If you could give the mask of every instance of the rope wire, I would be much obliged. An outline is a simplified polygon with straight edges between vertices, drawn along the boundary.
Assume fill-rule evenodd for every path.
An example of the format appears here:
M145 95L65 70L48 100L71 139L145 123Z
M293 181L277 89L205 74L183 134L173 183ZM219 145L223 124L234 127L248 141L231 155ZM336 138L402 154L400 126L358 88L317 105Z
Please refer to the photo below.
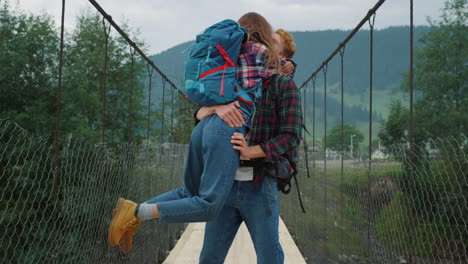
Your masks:
M101 90L102 96L102 103L101 124L101 142L105 142L106 117L106 113L107 91L107 85L108 63L108 54L109 40L109 36L111 28L110 25L107 28L104 17L102 20L105 41L104 58L104 67L102 81L102 92Z
M149 144L150 139L150 135L151 119L151 99L152 85L152 81L154 70L153 68L149 67L148 63L147 65L148 79L148 100L147 119L147 140Z
M128 138L128 142L132 143L133 131L133 99L134 79L134 71L135 53L135 49L132 49L132 46L129 47L130 51L131 58L130 77L130 88L129 95L130 93L129 102L129 113Z
M53 185L54 187L53 192L54 198L53 215L53 219L56 220L58 213L58 205L59 201L58 194L58 182L60 175L60 162L59 158L60 150L60 127L62 104L62 97L61 99L62 90L63 61L64 41L65 7L65 0L62 0L61 26L60 33L59 65L58 80L58 84L56 92L56 111L55 134L55 140L54 163L54 172ZM53 256L57 256L56 246L58 234L56 221L54 221L53 228L52 253ZM53 257L51 263L56 263L56 259L57 258Z
M344 158L345 154L344 147L344 62L345 46L339 51L340 57L340 71L341 93L341 133L340 137L341 145L341 175L340 184L344 186ZM341 216L340 223L344 223L344 202L343 204L344 197L341 191L340 196L341 205L340 216ZM340 250L342 256L344 253L344 232L341 228L340 233ZM340 263L342 263L342 259L340 259Z
M152 68L158 72L163 79L169 83L171 87L179 92L184 98L188 99L188 96L181 90L171 81L169 79L154 63L151 59L149 59L137 45L128 36L113 20L111 16L107 14L101 6L94 0L89 0L89 1L96 9L116 30L135 50Z
M376 12L385 1L386 0L379 0L372 9L369 10L367 14L358 24L352 31L345 39L344 41L340 43L338 47L334 50L328 58L324 61L322 63L304 82L299 88L300 89L301 89L319 73L325 65L329 65L328 64L343 47L344 46L349 42L365 23L368 22L369 18Z
M374 69L373 62L374 57L373 48L374 32L375 18L376 16L374 12L373 15L369 19L369 23L370 31L369 29L370 36L369 40L370 42L370 46L369 50L370 54L369 58L370 62L369 76L369 125L368 148L368 187L367 192L369 192L368 196L371 197L370 193L372 182L372 173L371 175L372 167L372 126L373 104L373 67ZM367 213L368 215L366 220L367 226L367 244L368 252L372 252L370 242L371 244L371 224L370 217L371 219L370 213L372 210L372 208L368 208ZM373 262L372 255L367 259L367 263ZM368 206L372 206L371 202Z
M323 147L324 153L323 151L324 157L324 171L323 169L324 177L324 186L325 184L324 191L324 227L323 227L325 235L325 239L326 241L328 237L327 218L327 189L328 185L327 172L327 78L328 64L322 68L324 79L324 140Z

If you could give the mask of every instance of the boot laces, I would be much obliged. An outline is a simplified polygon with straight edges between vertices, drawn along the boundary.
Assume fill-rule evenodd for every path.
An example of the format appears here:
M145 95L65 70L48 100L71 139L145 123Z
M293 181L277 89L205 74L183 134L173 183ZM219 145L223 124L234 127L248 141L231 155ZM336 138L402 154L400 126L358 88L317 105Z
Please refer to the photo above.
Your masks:
M134 218L132 219L131 220L124 224L123 229L126 230L137 228L140 223L140 220L138 218Z

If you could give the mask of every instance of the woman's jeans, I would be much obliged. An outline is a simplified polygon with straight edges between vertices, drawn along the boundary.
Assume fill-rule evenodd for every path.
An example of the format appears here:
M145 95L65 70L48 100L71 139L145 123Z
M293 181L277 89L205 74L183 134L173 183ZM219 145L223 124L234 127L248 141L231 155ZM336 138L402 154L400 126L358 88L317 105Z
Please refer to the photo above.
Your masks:
M234 182L235 174L239 164L239 152L233 149L233 145L230 141L234 132L245 133L245 127L237 128L239 127L232 128L216 115L212 115L199 122L192 132L186 164L183 179L184 187L170 191L145 202L152 204L157 203L160 216L162 221L170 223L191 222L204 222L214 219L221 211Z
M244 221L252 239L257 257L257 264L280 264L284 263L284 254L279 241L278 227L279 223L279 199L276 179L267 177L262 180L260 185L257 187L253 181L236 181L232 187L228 198L220 214L213 220L206 223L204 242L199 261L200 264L222 264L224 261L241 223Z

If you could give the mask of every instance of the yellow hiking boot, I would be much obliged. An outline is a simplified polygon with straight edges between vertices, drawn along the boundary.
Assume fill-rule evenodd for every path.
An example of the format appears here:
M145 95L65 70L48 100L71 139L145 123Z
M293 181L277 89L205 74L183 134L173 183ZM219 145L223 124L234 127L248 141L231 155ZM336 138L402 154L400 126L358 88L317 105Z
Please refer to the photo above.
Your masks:
M119 245L121 239L127 231L129 231L130 239L127 239L130 243L126 243L130 245L130 249L131 249L131 239L134 233L138 227L140 223L140 219L135 217L135 209L137 204L129 200L124 200L123 198L119 198L114 209L113 208L112 219L109 227L108 234L108 242L111 246L115 246Z
M141 221L137 218L137 221L135 221L135 225L123 234L119 244L119 248L123 253L128 254L132 249L133 243L132 245L133 237L133 236L136 230L139 226Z

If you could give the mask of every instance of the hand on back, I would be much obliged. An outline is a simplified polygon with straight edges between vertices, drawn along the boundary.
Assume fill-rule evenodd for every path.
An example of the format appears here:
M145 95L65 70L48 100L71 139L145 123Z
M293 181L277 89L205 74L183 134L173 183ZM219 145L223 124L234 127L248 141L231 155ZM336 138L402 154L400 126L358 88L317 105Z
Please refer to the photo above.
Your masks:
M238 101L235 101L228 104L220 105L213 106L215 110L215 113L231 127L242 127L243 123L244 123L244 119L241 114L240 109L240 105Z
M285 75L288 75L294 72L294 66L292 62L290 61L286 61L286 62L281 68L281 73Z

